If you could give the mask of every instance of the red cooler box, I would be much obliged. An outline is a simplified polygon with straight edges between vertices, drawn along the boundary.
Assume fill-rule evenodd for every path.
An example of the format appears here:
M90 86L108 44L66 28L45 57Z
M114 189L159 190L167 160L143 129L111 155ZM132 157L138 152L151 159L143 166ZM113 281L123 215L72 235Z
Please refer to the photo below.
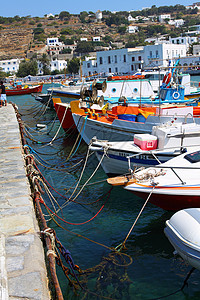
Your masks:
M134 143L142 149L140 150L152 150L157 148L157 137L149 134L135 134L134 137Z

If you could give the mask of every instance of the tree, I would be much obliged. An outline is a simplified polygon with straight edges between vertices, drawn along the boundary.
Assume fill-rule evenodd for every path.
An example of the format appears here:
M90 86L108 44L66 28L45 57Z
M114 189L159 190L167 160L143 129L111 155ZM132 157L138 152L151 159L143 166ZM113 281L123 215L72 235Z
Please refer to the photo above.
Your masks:
M72 50L69 48L64 48L61 52L61 54L70 54Z
M85 23L86 22L85 19L88 15L89 14L85 11L84 11L80 13L80 19L82 23Z
M77 45L76 52L81 53L85 53L92 52L94 51L94 47L91 42L83 41L81 41L77 43Z
M62 20L69 20L70 18L70 13L66 11L62 11L59 15L59 19Z
M38 60L40 61L42 65L43 73L44 75L48 75L50 74L50 70L49 68L50 62L48 57L46 53L43 53L42 57Z
M122 26L118 27L118 33L123 34L125 33L127 29L126 30L126 26Z
M26 61L25 60L23 61L19 64L19 69L16 75L18 76L16 77L24 77L30 75L34 76L37 75L38 69L37 63L36 60Z
M67 72L71 74L74 73L72 74L77 74L79 72L80 64L80 60L77 58L73 58L68 62L67 67Z

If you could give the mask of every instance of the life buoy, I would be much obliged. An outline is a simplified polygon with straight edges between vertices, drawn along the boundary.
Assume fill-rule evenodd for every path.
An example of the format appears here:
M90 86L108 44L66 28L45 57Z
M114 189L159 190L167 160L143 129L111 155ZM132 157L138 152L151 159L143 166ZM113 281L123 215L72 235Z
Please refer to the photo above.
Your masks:
M173 99L177 100L180 96L180 93L177 91L175 91L172 95Z
M170 82L171 78L172 75L171 72L167 72L169 73L166 73L163 79L162 85L163 84L167 86Z

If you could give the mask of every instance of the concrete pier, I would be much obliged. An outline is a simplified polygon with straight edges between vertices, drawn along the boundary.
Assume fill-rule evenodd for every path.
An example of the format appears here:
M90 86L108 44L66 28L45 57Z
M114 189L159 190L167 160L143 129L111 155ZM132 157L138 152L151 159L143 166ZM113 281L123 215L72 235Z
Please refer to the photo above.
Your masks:
M34 210L32 200L30 196L31 192L24 165L19 127L13 106L9 103L8 106L4 106L0 108L0 300L36 299L47 300L51 299L48 287L48 281L44 255L44 250L39 235L39 229Z

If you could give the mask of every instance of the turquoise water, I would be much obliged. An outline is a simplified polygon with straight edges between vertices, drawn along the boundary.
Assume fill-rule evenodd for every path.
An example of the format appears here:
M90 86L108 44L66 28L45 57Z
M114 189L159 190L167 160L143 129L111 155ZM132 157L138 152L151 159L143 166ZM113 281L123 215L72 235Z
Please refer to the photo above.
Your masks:
M83 270L94 268L87 279L87 289L109 299L160 299L180 289L183 284L184 280L191 268L179 257L173 255L173 248L164 234L165 223L173 214L156 207L148 203L140 217L126 243L125 257L126 261L116 258L115 262L109 260L96 271L94 267L105 261L104 257L109 258L110 250L106 247L115 247L123 242L143 205L145 201L119 187L113 188L108 199L101 197L111 189L106 180L106 176L100 167L95 175L74 202L70 202L58 213L61 218L70 223L83 223L94 217L101 208L101 212L91 221L82 225L71 225L57 219L63 228L61 228L52 221L48 222L48 226L54 228L58 237L62 243L70 252L75 263ZM44 111L44 107L35 101L32 95L24 96L8 97L8 101L16 103L25 125L30 127L28 131L32 138L46 144L38 144L27 138L28 144L39 153L44 161L40 160L43 165L47 163L56 164L59 171L48 169L38 163L39 168L46 179L58 192L68 197L73 189L66 193L69 188L75 185L80 176L88 146L82 143L73 157L69 161L65 161L76 140L75 134L69 136L61 129L52 145L47 145L55 136L60 124L55 117L55 113L49 110ZM165 298L168 299L200 299L200 272L196 269L189 279L188 284L184 290ZM65 299L99 299L96 295L90 293L86 296L84 290L76 297L61 269L57 267L59 279ZM90 156L81 182L82 186L94 171L98 163L95 156ZM60 207L67 201L51 190ZM38 123L47 125L47 131L33 131ZM44 198L48 206L52 209L52 203L45 194ZM126 267L117 264L129 264L131 256L133 263ZM192 77L196 82L200 82L200 77ZM72 171L76 163L79 163L76 170ZM50 86L45 85L43 92Z

